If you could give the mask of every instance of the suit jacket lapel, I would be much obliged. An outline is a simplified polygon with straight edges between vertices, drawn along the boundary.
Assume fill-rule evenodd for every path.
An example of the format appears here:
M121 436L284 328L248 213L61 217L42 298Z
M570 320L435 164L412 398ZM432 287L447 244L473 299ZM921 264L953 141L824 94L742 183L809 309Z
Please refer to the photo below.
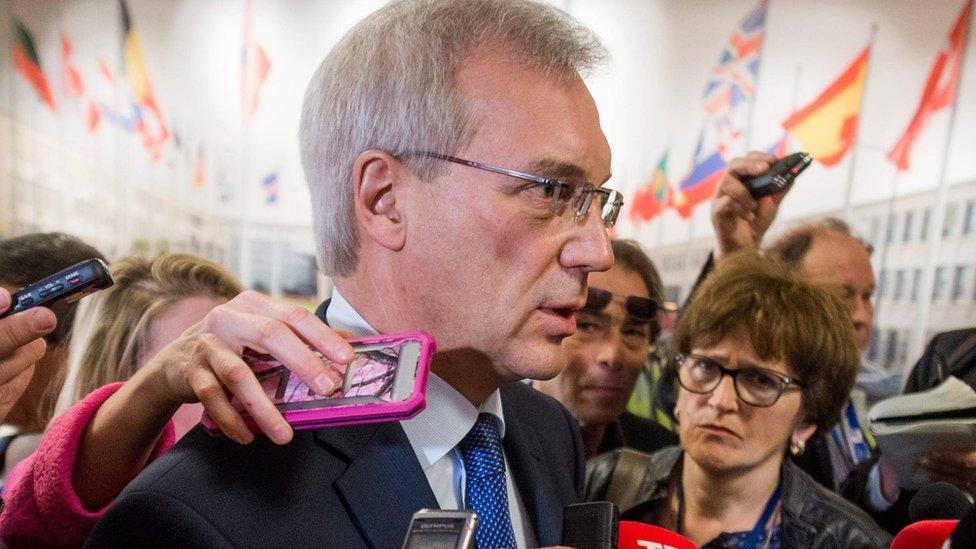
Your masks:
M503 445L511 470L513 481L522 498L540 546L558 545L561 536L562 510L556 503L555 490L541 460L542 453L538 445L538 437L532 433L520 419L519 412L526 413L506 398L506 392L503 387L502 394L503 409L505 416L505 434Z
M422 508L438 508L438 504L425 475L418 462L410 444L398 422L350 427L320 429L315 433L319 442L345 456L349 461L348 466L334 484L339 496L346 501L351 515L370 545L374 547L400 547L413 513Z

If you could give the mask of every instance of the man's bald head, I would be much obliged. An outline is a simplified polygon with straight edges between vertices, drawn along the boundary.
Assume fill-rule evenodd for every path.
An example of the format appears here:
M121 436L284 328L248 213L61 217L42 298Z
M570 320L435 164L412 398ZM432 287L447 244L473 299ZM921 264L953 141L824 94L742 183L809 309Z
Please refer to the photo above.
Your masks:
M861 353L867 349L873 327L873 304L871 300L875 289L876 283L870 260L871 247L853 235L845 222L835 218L828 218L818 223L803 226L786 233L769 248L770 252L805 275L813 282L835 290L850 305L856 342Z

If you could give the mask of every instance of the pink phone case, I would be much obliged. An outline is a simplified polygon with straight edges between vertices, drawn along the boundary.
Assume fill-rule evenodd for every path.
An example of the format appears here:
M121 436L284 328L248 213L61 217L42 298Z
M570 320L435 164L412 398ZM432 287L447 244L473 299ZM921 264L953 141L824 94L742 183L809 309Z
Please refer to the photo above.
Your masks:
M269 396L287 422L295 429L305 429L403 420L413 417L426 407L425 393L430 363L437 345L432 337L423 332L374 336L349 341L357 351L352 378L343 382L350 386L344 393L341 386L334 394L328 396L316 395L288 369L272 356L246 349L242 358L253 370ZM403 344L412 341L419 342L420 346L410 395L402 400L382 400L392 396L394 384L399 381L396 363L390 364L391 355L385 351L395 348L397 352L392 357L399 361L399 353ZM201 421L209 431L216 434L222 432L206 412ZM247 426L254 432L261 432L247 411L242 411L242 416ZM383 349L359 352L360 347L387 344ZM241 406L233 399L232 403L240 411ZM320 353L312 351L324 361Z

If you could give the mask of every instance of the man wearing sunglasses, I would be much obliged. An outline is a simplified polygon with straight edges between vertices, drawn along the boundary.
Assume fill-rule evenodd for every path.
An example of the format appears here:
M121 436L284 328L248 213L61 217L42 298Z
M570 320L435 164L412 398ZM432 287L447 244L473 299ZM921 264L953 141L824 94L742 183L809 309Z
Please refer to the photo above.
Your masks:
M610 151L594 102L581 76L597 66L606 52L593 33L551 6L520 0L408 0L393 2L367 17L341 38L314 75L306 93L300 129L302 160L310 190L319 265L336 283L332 300L319 308L318 318L251 293L217 308L154 361L162 387L153 389L174 401L201 399L224 432L243 443L252 438L227 403L226 390L245 402L264 434L248 446L196 430L151 465L119 498L91 536L94 546L128 546L151 540L154 545L233 546L399 547L413 513L422 508L471 508L479 514L478 548L544 546L559 543L563 506L578 501L582 492L583 458L578 429L565 408L519 381L552 378L563 368L561 341L576 331L576 313L585 305L587 274L608 269L614 261L608 234L624 201L604 185L610 177ZM306 341L340 364L350 362L350 351L322 321L356 336L426 330L438 341L423 413L401 422L291 432L237 356L244 345L272 353L312 387L327 392L340 378L309 355Z
M636 242L627 240L613 240L615 264L609 271L590 274L586 305L577 314L578 332L562 341L566 364L562 372L551 380L535 382L534 387L560 401L570 412L580 425L585 454L588 459L601 453L623 447L649 453L678 442L676 435L655 422L624 411L628 398L660 332L657 314L662 295L660 278L653 264Z

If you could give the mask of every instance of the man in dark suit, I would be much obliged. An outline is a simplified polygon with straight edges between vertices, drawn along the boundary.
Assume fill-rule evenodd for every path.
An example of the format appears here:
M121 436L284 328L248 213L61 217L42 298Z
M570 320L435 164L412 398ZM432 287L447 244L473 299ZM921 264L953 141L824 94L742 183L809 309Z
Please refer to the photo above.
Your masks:
M563 507L581 497L582 451L578 430L569 414L554 401L520 384L518 379L549 379L562 369L561 341L575 330L574 312L585 304L587 273L609 269L613 259L607 228L614 223L623 199L602 185L610 176L610 152L592 99L580 75L600 61L605 51L591 32L554 8L516 0L411 0L390 4L360 22L335 46L315 74L306 94L301 126L302 159L310 189L320 265L336 284L332 301L318 313L332 328L358 335L426 330L438 341L424 411L410 421L292 433L238 357L244 346L272 353L316 389L329 390L339 379L309 354L303 339L338 362L349 362L348 349L325 324L296 309L249 292L216 309L146 365L173 402L201 400L229 438L214 438L197 429L154 463L125 490L91 535L91 546L129 545L398 547L413 512L424 507L473 508L481 517L476 539L480 548L557 544ZM266 437L243 446L251 438L228 403L224 388L249 406Z

